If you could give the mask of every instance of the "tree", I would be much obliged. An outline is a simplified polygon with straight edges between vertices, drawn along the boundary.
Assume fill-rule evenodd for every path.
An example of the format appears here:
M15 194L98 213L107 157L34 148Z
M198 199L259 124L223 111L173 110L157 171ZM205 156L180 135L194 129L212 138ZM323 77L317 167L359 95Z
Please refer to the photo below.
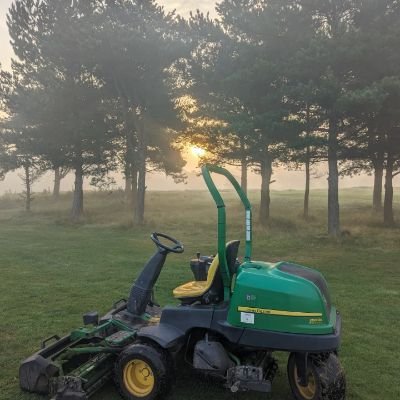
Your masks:
M399 68L400 56L397 50L400 46L398 19L400 15L400 6L398 2L392 0L374 1L370 0L363 2L354 19L355 31L351 40L357 43L357 51L353 61L354 89L345 106L350 110L353 125L360 125L361 135L359 133L356 142L358 149L364 149L365 155L364 170L374 172L373 208L377 211L382 211L382 182L385 168L386 169L385 180L384 223L389 226L394 224L393 205L393 177L397 174L396 169L399 151L398 146L398 128L400 124L398 115L399 103ZM359 165L359 150L356 154L358 158L357 165Z
M286 70L286 74L288 82L288 87L287 94L288 100L291 105L291 117L298 121L300 128L300 134L292 137L287 149L288 153L284 160L289 166L293 165L297 168L304 164L305 174L305 186L303 206L303 217L306 221L309 217L309 202L312 170L312 166L317 163L326 160L326 153L327 143L324 132L321 128L324 122L319 105L315 102L318 89L316 85L314 71L307 68L304 69L302 51L298 52L294 52ZM311 40L312 35L307 31L299 34L303 39ZM308 26L307 23L302 26Z
M229 124L232 131L238 133L238 121L242 120L241 124L248 131L245 136L249 162L260 173L262 178L259 220L264 226L268 221L270 213L270 184L273 171L272 167L280 158L284 149L283 144L293 136L298 134L298 123L290 118L290 108L285 95L286 82L282 70L286 57L290 52L290 39L286 34L285 17L278 2L268 2L246 0L242 1L233 1L227 0L220 3L217 7L223 29L229 39L228 43L218 47L211 57L214 61L216 72L214 90L224 94L225 99L234 99L240 106L241 112L226 113L225 121Z
M54 176L54 182L52 194L53 194L54 199L58 199L60 195L61 183L62 180L67 176L70 171L71 170L67 167L57 166L53 166Z
M172 13L168 14L153 1L138 2L129 0L113 0L106 3L95 1L96 12L93 16L86 35L92 39L88 44L87 51L92 54L97 78L104 86L109 97L115 101L122 123L121 131L125 148L123 159L125 176L127 181L127 191L134 191L134 224L144 224L146 180L147 171L155 166L174 176L180 172L184 163L177 150L171 144L178 128L179 123L166 82L169 67L181 54L183 46L180 37L181 20Z
M320 123L319 132L325 132L327 144L327 154L329 174L328 179L328 234L335 237L340 236L339 189L339 173L338 164L340 157L342 143L345 137L345 128L346 112L341 105L343 95L349 90L352 79L352 70L349 61L352 49L349 39L349 33L353 28L353 21L356 10L357 1L343 0L334 2L327 0L320 1L312 0L303 0L298 3L300 8L300 13L309 23L313 30L310 36L306 36L307 41L294 52L295 56L291 60L293 65L291 78L300 82L305 87L311 87L311 96L309 103L318 113ZM299 74L294 70L299 66Z
M7 116L7 105L8 91L10 87L11 75L7 72L2 70L0 65L0 180L3 180L7 172L11 169L10 164L10 160L7 151L7 146L4 133L4 129L3 125L5 120Z
M217 163L221 165L241 166L241 187L247 193L247 170L251 166L250 147L252 123L250 115L238 98L229 97L224 87L218 84L222 71L219 70L225 62L221 50L231 47L231 40L226 34L218 22L199 12L191 15L188 21L191 51L184 60L180 59L171 67L170 85L176 99L176 105L185 124L186 128L181 137L181 141L186 145L198 146L206 152L201 158L201 163Z
M43 173L43 163L38 155L35 140L35 135L37 131L37 127L31 124L28 117L30 113L35 96L33 96L33 91L24 87L19 81L18 76L7 73L1 73L0 82L2 88L1 109L5 116L1 124L2 132L1 140L2 148L0 159L2 167L3 173L10 171L22 169L24 174L18 174L23 183L24 189L21 195L25 203L25 210L30 213L33 197L32 186L40 177Z
M382 83L386 90L387 96L383 106L382 112L384 120L382 125L382 129L385 133L384 138L384 146L386 153L386 158L385 189L383 213L384 220L384 224L390 227L395 224L395 220L393 206L393 198L394 194L393 181L394 177L400 174L400 119L398 111L400 104L400 77L395 77L391 78L384 78Z
M32 188L33 184L42 176L43 172L39 167L35 165L35 162L30 162L32 161L26 158L21 161L21 165L24 171L24 174L20 174L19 176L23 183L24 191L20 194L25 203L25 211L30 212L31 208L32 201L34 200Z
M114 152L113 148L114 132L109 126L109 120L101 93L102 89L91 70L85 64L87 58L83 49L83 44L87 38L84 34L85 15L93 11L93 1L88 2L44 1L17 0L11 7L8 17L8 24L14 51L18 58L13 64L13 69L20 77L22 84L27 88L35 89L38 99L36 112L32 114L34 119L30 123L40 128L36 140L39 146L41 155L48 160L58 159L54 167L65 167L73 169L75 173L75 185L71 216L72 220L77 221L83 213L83 179L94 167L105 166L113 161ZM59 154L62 159L58 162Z

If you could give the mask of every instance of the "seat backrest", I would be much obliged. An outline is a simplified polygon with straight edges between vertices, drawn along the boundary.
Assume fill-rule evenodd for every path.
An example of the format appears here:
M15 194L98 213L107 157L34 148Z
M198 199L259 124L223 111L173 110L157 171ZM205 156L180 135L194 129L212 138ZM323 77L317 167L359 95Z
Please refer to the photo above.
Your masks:
M207 287L211 287L212 284L214 280L215 276L218 271L219 267L219 259L218 255L216 255L213 260L208 270L207 279Z
M236 260L237 260L240 243L240 241L238 240L234 240L229 242L226 244L226 257L227 263L229 270L231 279L237 272L237 264Z
M203 295L203 299L207 299L206 303L220 302L223 298L224 287L223 286L222 276L220 270L219 259L218 255L216 255L209 269L207 277L207 285L208 289L206 293ZM236 263L240 242L241 241L236 240L227 243L226 248L226 254L227 264L230 272L231 280L235 273L236 275L237 263Z
M236 274L237 265L236 261L237 259L240 242L239 240L234 240L226 243L226 254L227 266L228 266L231 278L232 280L233 275ZM216 275L219 271L220 266L219 263L219 258L217 254L213 260L209 268L207 278L207 286L210 287Z

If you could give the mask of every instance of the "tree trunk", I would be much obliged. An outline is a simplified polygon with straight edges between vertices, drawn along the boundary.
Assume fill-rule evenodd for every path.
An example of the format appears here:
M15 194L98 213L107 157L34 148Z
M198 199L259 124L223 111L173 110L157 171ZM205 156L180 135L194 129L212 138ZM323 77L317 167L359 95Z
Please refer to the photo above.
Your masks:
M309 205L310 185L310 165L309 150L309 146L307 149L307 158L305 164L306 175L305 178L306 179L305 186L304 200L303 217L306 221L309 217Z
M243 191L247 194L248 178L248 163L246 153L244 138L242 136L240 139L241 163L241 187Z
M369 138L368 141L368 146L370 154L370 158L374 167L374 177L373 200L373 209L376 213L382 211L383 206L382 202L383 184L384 167L385 159L385 141L384 137L380 134L376 134L376 125L374 120L371 120L368 125Z
M60 186L62 177L61 176L61 172L59 167L56 167L54 170L54 180L53 193L53 197L54 199L58 199L60 194Z
M137 173L135 174L134 161L135 163L134 156L135 151L134 146L134 129L129 122L131 122L131 117L130 119L129 114L126 110L124 113L126 124L127 133L126 131L126 141L125 164L125 196L128 203L131 208L135 202L136 190L134 190L134 179L137 181ZM124 102L127 111L129 107L126 101ZM136 181L135 185L138 186Z
M385 180L385 186L384 207L384 224L389 227L394 225L393 200L393 156L389 153L387 157L387 162Z
M143 225L144 223L145 202L146 180L146 159L147 147L143 123L143 121L140 121L137 131L138 146L137 159L137 190L134 208L134 225Z
M261 197L260 204L259 221L262 225L266 226L270 217L270 201L271 203L270 194L270 187L272 172L272 161L268 153L267 153L264 159L261 163L261 176L262 180L261 187Z
M373 164L375 164L374 169L374 177L373 200L373 209L376 213L381 211L383 206L382 203L383 181L383 177L384 171L383 162L379 162L377 161Z
M125 185L124 192L125 198L128 204L131 204L132 202L132 180L129 169L129 166L127 166L125 170L124 176L125 178Z
M131 189L132 191L131 204L133 208L134 209L136 202L136 201L138 194L138 171L136 166L134 162L131 167Z
M124 191L127 199L130 199L132 191L132 181L130 176L125 175L125 186Z
M31 199L32 201L31 194L31 182L30 169L28 165L24 166L25 178L25 191L26 189L25 198L25 210L28 212L32 211L31 210Z
M328 150L328 165L329 169L328 188L328 234L333 237L338 237L340 234L340 218L339 195L339 184L338 161L337 155L338 143L337 123L331 118L329 125Z
M306 177L304 198L303 213L303 217L306 221L309 217L309 205L310 183L310 177L311 155L311 150L309 142L311 128L310 127L310 107L307 103L306 114L306 162L305 160Z
M241 187L245 194L246 193L247 195L248 185L248 171L247 158L245 157L243 157L241 163Z
M82 217L83 213L83 169L81 164L75 168L75 183L73 197L73 201L71 213L71 217L72 221L77 222Z

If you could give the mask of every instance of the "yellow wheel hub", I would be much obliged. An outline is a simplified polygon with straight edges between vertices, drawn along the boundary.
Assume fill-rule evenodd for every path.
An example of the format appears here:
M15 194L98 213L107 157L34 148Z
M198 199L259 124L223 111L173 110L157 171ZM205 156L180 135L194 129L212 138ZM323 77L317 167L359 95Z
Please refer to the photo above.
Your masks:
M155 382L154 375L152 370L150 366L145 361L138 359L134 359L127 363L124 368L123 374L123 378L125 386L129 392L133 395L137 397L145 397L151 393L154 388Z
M314 375L311 371L309 371L307 379L307 386L301 386L299 382L300 382L300 379L297 372L297 367L295 367L295 380L296 386L298 390L302 397L306 400L313 400L317 390L317 386L316 381Z

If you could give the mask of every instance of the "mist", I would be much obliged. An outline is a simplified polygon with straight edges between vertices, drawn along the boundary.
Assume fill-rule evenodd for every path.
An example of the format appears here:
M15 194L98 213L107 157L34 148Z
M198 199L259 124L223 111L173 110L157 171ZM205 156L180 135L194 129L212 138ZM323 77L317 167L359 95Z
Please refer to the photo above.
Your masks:
M77 221L84 213L84 192L90 190L124 191L128 202L134 205L134 223L144 223L146 191L197 190L204 188L199 178L200 166L207 163L225 165L240 182L243 190L260 190L260 221L267 222L270 216L271 190L304 190L304 217L308 216L310 189L328 189L329 232L339 234L339 189L353 187L373 187L373 207L381 210L384 197L385 220L393 221L393 199L400 172L400 143L396 105L400 97L400 78L395 50L390 48L397 41L387 29L398 11L395 5L372 19L370 4L345 4L342 9L331 9L319 4L288 7L282 2L261 2L258 12L248 3L202 2L200 7L193 1L158 2L150 0L140 5L131 0L104 2L97 0L67 3L59 0L34 3L24 0L2 2L0 10L1 50L1 82L0 193L21 193L26 201L26 210L30 212L32 193L52 192L56 199L62 191L73 191L72 218ZM366 53L362 51L371 36L378 39ZM375 69L365 71L363 65L372 65ZM375 62L385 56L387 63ZM353 49L359 47L359 58ZM339 14L333 20L330 13Z
M188 177L185 183L175 183L174 180L162 173L154 173L149 176L148 185L150 190L202 190L203 183L199 176L198 161L186 151L185 158L189 164L183 168ZM6 15L13 0L3 0L0 4L0 62L4 69L10 70L13 53L6 23ZM209 13L212 17L216 16L214 1L205 1L199 2L195 0L183 1L163 1L159 2L169 11L175 10L180 14L187 17L191 11L198 9L205 13ZM275 183L272 188L276 190L285 190L289 189L302 190L304 186L304 173L300 171L291 171L281 168L276 168L274 174ZM23 184L19 176L21 171L8 173L4 180L0 182L0 195L9 192L14 193L23 191ZM342 178L341 187L346 188L364 186L372 187L373 183L373 178L365 173L357 176ZM313 180L312 187L322 189L327 187L327 166L322 163L315 171L315 175L320 178ZM35 185L34 190L39 192L52 190L53 180L51 173L46 173ZM73 191L74 179L73 174L68 174L61 184L61 191ZM249 178L249 188L254 189L259 188L260 178L258 174L250 173ZM114 173L115 187L124 187L122 174ZM240 174L240 168L230 168L237 178ZM86 190L94 190L86 180L84 186ZM395 182L399 185L399 178Z
M188 176L186 183L176 183L169 177L162 173L155 173L151 174L148 181L149 185L149 190L201 190L203 186L202 180L198 178L199 170L197 167L197 160L187 153L185 156L189 165L184 168ZM8 9L13 0L3 0L0 5L0 62L6 70L11 68L11 58L13 54L12 48L9 43L8 29L5 22ZM200 2L193 0L189 1L160 1L168 11L176 10L177 13L187 17L191 10L198 9L205 13L209 12L211 16L216 16L214 1L206 1ZM274 178L276 182L272 188L276 190L285 190L289 189L302 190L304 186L304 173L301 171L289 171L281 168L277 168L274 173ZM19 172L11 172L6 176L5 180L0 181L0 195L9 192L21 192L23 188L21 180L19 177ZM358 176L342 178L341 185L344 188L364 186L372 187L374 179L366 174L362 174ZM320 178L313 180L312 187L321 189L327 187L326 175L327 171L326 165L321 165L316 169L315 174ZM53 178L50 173L46 173L35 185L35 191L51 191L53 184ZM69 174L61 184L61 191L68 191L73 190L74 180L73 175ZM260 178L258 174L250 173L249 178L249 187L256 190L260 184ZM116 182L115 187L123 187L123 176L120 174L112 174ZM236 177L240 175L240 168L230 168ZM85 181L85 191L94 189ZM398 178L395 183L399 184Z
M56 400L85 399L159 399L170 395L176 400L233 399L243 391L243 398L346 400L400 399L394 375L400 363L392 342L399 332L394 320L400 308L399 276L400 207L400 0L173 0L0 0L0 289L2 345L0 399L26 399L44 394ZM379 364L370 356L371 348L377 348Z

